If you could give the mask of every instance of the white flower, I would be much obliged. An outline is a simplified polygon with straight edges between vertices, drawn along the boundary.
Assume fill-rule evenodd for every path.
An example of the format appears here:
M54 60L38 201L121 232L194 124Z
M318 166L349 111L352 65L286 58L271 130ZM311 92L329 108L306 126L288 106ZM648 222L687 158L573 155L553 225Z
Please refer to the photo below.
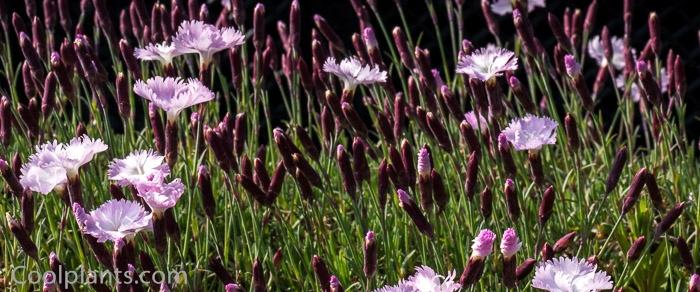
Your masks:
M532 281L532 287L552 292L571 292L594 291L613 289L613 284L609 275L603 271L596 271L596 266L589 263L582 259L572 258L560 257L548 261L536 268L535 275Z
M173 39L173 42L178 51L186 53L197 53L200 57L200 65L206 66L211 60L214 54L220 51L236 47L242 45L245 41L245 36L239 31L231 27L227 27L219 29L213 25L196 20L191 21L184 21L180 26L176 34Z
M458 73L467 74L471 77L486 81L496 76L500 76L505 71L515 71L518 67L518 60L514 53L506 49L497 47L489 44L486 48L481 48L469 55L463 57L458 61L456 72Z
M455 282L456 272L453 270L445 276L439 275L431 268L427 266L420 266L415 268L416 273L405 280L401 280L397 285L390 285L374 290L374 292L448 292L459 291L461 287L460 283Z
M600 40L600 36L594 36L589 40L588 45L588 53L592 58L596 60L599 66L603 66L609 63L605 57L605 53L602 41ZM617 37L613 36L611 38L611 45L613 50L613 54L611 63L615 69L620 70L625 67L624 52L624 44L623 40Z
M124 200L110 200L89 213L86 213L82 206L77 203L73 203L73 212L75 217L82 232L90 235L96 238L98 242L102 242L111 241L115 242L121 239L132 239L139 231L152 229L151 221L152 215L146 212L144 208L137 202Z
M353 57L343 59L338 65L335 58L329 57L325 62L323 66L324 71L335 75L343 81L345 89L351 91L355 89L357 85L367 85L375 83L385 82L387 78L387 71L381 71L378 66L371 67L370 65L363 66L357 58L353 56Z
M517 118L511 121L507 128L501 132L505 135L507 139L514 147L517 151L526 150L539 150L544 145L556 143L556 135L555 131L557 127L557 123L549 118L547 117L537 117L529 114L522 118Z
M503 16L503 15L510 14L512 10L511 0L494 0L491 4L491 9L493 13ZM532 12L535 8L540 7L544 8L546 5L544 0L528 0L528 12Z

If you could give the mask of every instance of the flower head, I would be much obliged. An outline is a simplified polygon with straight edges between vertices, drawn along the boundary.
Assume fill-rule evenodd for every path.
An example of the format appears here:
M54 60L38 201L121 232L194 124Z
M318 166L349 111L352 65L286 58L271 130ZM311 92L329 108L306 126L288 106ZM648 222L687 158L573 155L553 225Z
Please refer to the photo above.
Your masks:
M68 178L77 176L80 167L86 164L93 159L95 154L105 151L108 147L99 139L92 139L86 135L80 137L74 138L67 144L61 143L54 141L43 144L36 147L36 153L30 156L28 162L23 165L21 169L20 183L26 188L39 193L46 194L57 188L59 188L67 182Z
M157 173L150 176L148 180L140 181L135 184L138 194L149 206L155 214L161 213L167 209L174 207L177 202L184 192L184 186L180 180L181 179L176 179L169 183L165 183L161 174Z
M595 291L611 289L614 287L609 275L602 271L596 271L596 266L589 263L583 259L560 257L548 261L536 268L535 275L532 281L532 287L549 291Z
M493 77L502 75L503 71L515 71L518 67L518 60L514 53L506 49L497 47L493 45L490 45L485 48L481 48L469 55L463 57L458 61L456 72L458 73L467 74L473 78L477 78L483 81L487 81Z
M432 171L431 159L429 150L425 147L424 147L419 150L417 160L417 169L418 173L422 176L430 175L431 169Z
M494 0L491 4L491 9L493 13L503 16L504 15L509 14L513 11L510 0ZM528 12L532 12L535 8L540 7L544 8L546 5L544 0L528 0Z
M184 21L180 26L173 40L173 42L178 51L185 53L198 53L200 57L200 65L206 65L211 61L213 54L223 50L236 47L242 45L245 41L245 36L239 31L231 27L227 27L219 29L213 25L196 20Z
M465 121L470 125L472 129L477 129L482 133L486 132L488 128L487 121L484 117L484 116L473 111L468 111L470 112L465 113L464 118L465 116ZM478 118L477 120L477 116L478 114Z
M546 117L537 117L529 114L522 118L512 120L506 129L501 132L505 135L508 141L513 145L516 150L539 150L543 145L556 143L556 138L555 131L557 127L557 123Z
M373 67L368 65L363 66L357 58L353 56L353 57L343 59L340 63L336 63L336 59L333 57L329 57L325 62L323 66L324 71L335 75L343 81L345 89L351 91L355 89L357 85L367 85L375 83L385 82L387 78L387 71L381 71L377 65Z
M513 256L521 248L522 244L519 239L516 232L513 228L509 228L504 231L500 246L501 252L506 258Z
M607 64L611 63L618 71L625 67L624 52L624 44L623 40L617 37L613 36L611 38L611 43L613 51L612 61L606 59L603 45L600 36L594 36L588 43L588 53L592 58L596 60L599 66L607 65Z
M159 155L152 150L138 150L131 153L123 159L115 159L109 164L108 171L108 176L110 180L116 180L120 186L126 186L134 184L138 182L147 180L148 177L158 173L166 177L169 172L169 167L164 161L164 156Z
M185 53L173 44L171 42L170 44L163 42L164 43L154 44L152 43L143 48L136 48L134 52L134 56L140 60L155 61L160 61L163 65L167 65L172 62L173 58L184 54Z
M472 256L485 257L491 254L493 246L493 242L495 241L496 237L495 233L488 229L482 229L478 235L473 241L472 247Z
M88 214L84 210L80 204L76 203L73 204L73 212L81 231L94 237L100 242L112 241L115 242L121 239L131 239L140 231L152 228L151 223L151 214L146 212L144 208L136 202L125 200L110 200Z
M700 275L696 274L698 273L693 273L690 278L688 287L689 287L688 291L699 291L700 289Z
M181 111L188 107L214 99L214 93L196 79L191 79L185 80L178 78L156 76L151 78L144 82L140 80L134 84L134 92L144 98L150 101L158 107L166 111L169 121L174 120Z
M581 67L577 62L574 56L569 54L568 54L564 56L564 62L567 75L568 75L573 78L581 74Z
M397 285L388 285L382 288L374 290L374 292L447 292L460 291L461 285L455 281L456 273L454 270L444 276L437 274L432 268L423 265L415 268L416 272L405 280L401 280Z

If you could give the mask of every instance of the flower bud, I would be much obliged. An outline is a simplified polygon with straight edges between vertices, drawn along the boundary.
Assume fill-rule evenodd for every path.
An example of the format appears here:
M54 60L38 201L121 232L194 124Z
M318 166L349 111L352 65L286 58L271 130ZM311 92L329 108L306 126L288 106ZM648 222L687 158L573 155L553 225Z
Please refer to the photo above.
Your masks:
M434 136L438 142L438 145L444 150L451 153L452 151L452 145L447 131L441 121L438 121L437 117L435 117L431 111L426 114L426 123Z
M314 255L312 259L312 267L315 274L323 291L330 291L330 274L323 259L318 256L319 255Z
M424 215L420 210L408 193L401 189L397 189L397 195L399 200L399 204L409 216L420 232L431 238L434 236L433 228Z
M379 205L383 211L386 204L387 196L389 189L389 184L388 163L385 157L380 163L378 167L377 176L377 189Z
M8 225L8 228L14 236L25 253L36 260L38 260L38 252L37 248L35 244L32 240L27 232L27 230L8 213L6 213L6 221Z
M549 186L544 192L541 203L539 209L538 215L539 219L539 225L544 226L549 219L551 217L555 199L555 195L554 191L553 186Z
M0 171L7 185L12 192L18 199L23 197L24 192L24 188L19 181L17 177L6 161L0 158Z
M434 169L433 169L430 176L430 180L432 187L433 198L438 207L439 212L444 211L449 200L449 194L446 190L441 175Z
M575 231L566 234L556 241L552 248L554 252L555 253L559 253L565 250L570 244L576 235Z
M375 233L372 231L368 231L365 237L364 246L364 263L363 270L366 278L371 278L375 274L377 266L377 248L375 240Z
M486 186L480 195L480 211L484 219L488 219L490 216L492 212L492 193L489 187L487 186Z
M362 136L367 136L368 130L366 126L362 120L359 115L355 110L353 106L346 102L343 102L341 106L342 112L344 116L351 126L356 133Z
M244 174L236 174L236 179L246 191L250 194L253 199L262 205L269 206L273 203L268 199L268 196L259 186L255 184L251 178Z
M657 241L660 237L662 235L671 228L671 226L675 223L682 213L685 206L685 202L682 202L675 205L662 219L657 225L654 231L654 240Z
M575 119L569 114L567 114L564 121L565 125L565 129L567 136L567 141L569 145L570 148L574 151L576 151L579 147L579 142L578 131Z
M209 269L224 283L234 283L233 278L231 274L227 271L223 264L222 259L217 256L210 258L208 265ZM230 285L236 285L234 284L227 284L226 287L226 291L229 291ZM235 291L237 290L232 290Z
M682 265L686 268L688 272L695 272L695 266L692 254L690 249L687 243L683 237L678 237L675 241L675 245L677 250L678 250Z
M344 292L344 290L340 282L336 276L334 275L333 274L330 278L330 291L333 292Z
M216 204L213 194L211 182L211 178L208 170L205 165L199 165L198 172L197 185L201 194L202 203L205 213L210 220L213 220L215 214Z
M134 55L133 49L131 47L125 39L121 39L119 42L119 46L121 55L126 65L127 69L132 75L133 79L140 79L141 75L140 66ZM62 54L63 56L63 51Z
M541 248L541 260L544 262L548 261L554 257L554 253L553 249L549 243L545 242Z
M624 215L632 209L639 198L641 192L644 187L648 175L648 171L646 168L642 168L637 172L633 178L627 193L624 199L621 211L621 215Z
M471 152L468 159L467 167L466 171L465 190L468 199L471 200L474 196L477 179L478 173L479 160L479 155L475 152Z
M531 258L528 258L522 262L516 269L516 277L517 281L521 281L525 279L530 273L534 268L537 261Z
M355 199L356 187L356 182L354 178L354 175L349 156L348 155L343 145L339 144L336 150L336 159L338 160L338 164L342 177L343 181L343 185L345 190L351 198Z
M627 259L629 262L633 262L639 259L644 248L646 243L646 240L645 236L640 236L634 241L628 250L626 255Z
M413 59L410 53L407 42L406 37L401 28L397 26L392 31L393 40L399 54L401 61L406 68L410 69L414 68Z
M264 277L264 273L262 267L262 265L258 259L256 258L254 262L253 261L252 274L252 281L253 291L258 292L263 292L267 291L266 284L266 280Z
M516 167L510 149L511 146L507 139L506 135L504 133L500 133L498 137L498 149L500 154L504 169L510 178L516 178Z
M551 30L553 34L559 45L568 51L572 51L572 45L570 40L566 33L565 34L564 28L558 18L552 13L548 13L548 22Z
M267 193L268 199L273 203L281 190L286 170L282 161L279 161L273 173Z
M689 287L688 291L691 292L700 292L700 275L696 274L698 273L693 273L689 281Z
M511 179L506 179L504 190L505 201L507 205L508 213L512 221L517 221L520 215L520 209L518 199L516 194L514 181Z
M21 207L21 223L23 227L28 234L31 234L34 228L34 202L33 193L27 189L23 194L20 201Z

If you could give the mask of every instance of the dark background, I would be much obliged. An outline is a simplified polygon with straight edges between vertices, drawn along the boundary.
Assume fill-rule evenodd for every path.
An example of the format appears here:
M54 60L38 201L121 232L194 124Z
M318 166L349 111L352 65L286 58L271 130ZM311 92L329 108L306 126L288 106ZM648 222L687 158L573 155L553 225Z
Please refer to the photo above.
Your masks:
M647 19L649 12L656 11L659 15L664 59L670 47L684 59L687 75L688 89L686 97L687 112L685 121L691 140L697 140L700 135L700 102L696 97L700 90L699 68L700 52L698 31L700 27L700 2L696 0L634 0L634 10L632 44L638 51L643 48L648 38ZM310 30L314 28L313 15L320 14L329 22L343 40L347 48L352 48L350 40L353 33L359 31L359 25L353 9L348 0L300 0L302 19L302 50L306 58L310 56ZM414 39L422 34L420 46L433 52L433 66L440 66L435 30L424 0L400 0ZM578 0L559 1L547 0L547 9L535 9L530 15L537 36L550 53L555 41L547 23L546 12L550 11L560 17L566 7L581 9L584 14L590 1ZM477 48L495 41L487 30L480 6L480 0L464 0L464 25L465 35ZM613 36L623 36L623 0L599 0L595 27L592 34L597 35L603 25L607 25ZM246 18L247 26L252 27L252 11L255 4L259 2L265 4L267 20L266 26L269 33L277 40L276 23L279 19L288 23L290 0L263 0L261 1L247 1ZM392 0L376 0L387 29L401 25L401 20ZM449 34L445 6L445 0L433 0L439 20L444 41L449 41ZM511 16L496 17L500 22L501 35L505 42L512 42L513 29ZM128 6L129 0L108 1L109 9L114 12L112 19L117 29L119 12ZM26 19L23 0L1 0L6 2L9 10L18 12ZM221 9L220 0L210 1L209 10L210 23L215 21ZM594 82L596 67L592 62L586 64L586 75L589 85ZM607 90L602 92L600 98L605 99L607 95L613 95L609 80L606 86ZM76 22L79 15L79 0L72 4ZM384 37L377 31L380 47L384 44ZM599 104L598 109L606 113L607 104ZM284 115L284 109L281 107L272 111ZM144 0L149 9L155 0ZM187 7L186 0L179 0L183 8ZM168 5L171 0L161 1ZM41 11L41 0L37 5Z

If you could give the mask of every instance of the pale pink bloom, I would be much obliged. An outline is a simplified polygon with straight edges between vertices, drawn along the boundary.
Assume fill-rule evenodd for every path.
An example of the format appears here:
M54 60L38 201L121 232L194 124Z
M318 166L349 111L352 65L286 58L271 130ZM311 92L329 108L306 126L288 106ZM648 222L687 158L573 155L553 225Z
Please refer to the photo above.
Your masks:
M352 91L359 85L367 85L385 82L387 78L387 72L380 70L378 66L362 65L355 56L343 59L339 64L334 57L328 57L323 66L323 71L336 75L344 84L344 89Z
M66 169L64 168L60 159L55 153L47 150L39 150L38 152L29 157L29 161L21 167L20 184L25 188L45 195L56 189L62 189L66 184L68 179Z
M497 47L493 45L489 45L485 48L481 48L469 55L464 56L458 61L456 72L458 73L467 74L472 78L476 78L485 81L497 76L501 76L506 71L515 71L518 67L518 59L513 52L506 49Z
M62 188L67 182L68 178L77 176L80 167L86 164L93 159L95 154L105 151L108 147L99 139L92 139L86 135L77 138L73 138L69 143L65 144L54 141L43 144L36 147L36 153L30 156L27 162L21 168L20 182L24 187L36 192L47 194L53 190L58 188Z
M493 13L503 16L512 12L512 6L510 0L494 0L491 4L491 9ZM528 12L532 12L535 8L539 7L546 8L545 0L528 0Z
M228 284L226 284L224 288L225 288L225 292L233 292L238 291L243 289L237 284L231 283Z
M166 111L167 115L169 121L174 121L178 114L184 109L194 105L210 101L215 97L214 93L196 79L190 79L186 80L178 78L156 76L148 79L147 81L138 80L134 85L134 92L140 96L150 101L156 106Z
M507 128L501 132L505 135L507 139L514 147L517 151L526 150L539 150L544 145L556 143L556 133L557 123L548 117L539 117L528 114L523 118L517 118L511 121Z
M151 150L138 150L131 153L123 159L115 159L109 164L108 171L108 178L111 180L116 180L120 186L126 186L134 184L138 182L147 180L148 177L158 173L165 175L169 174L169 168L165 161L164 157Z
M473 129L478 129L480 133L484 133L486 132L488 128L487 121L484 117L484 116L473 111L468 111L470 112L465 113L465 120L472 128ZM478 116L478 121L477 118L477 114Z
M197 20L184 21L180 26L173 40L173 42L178 51L185 53L195 53L199 54L200 60L200 65L208 65L214 54L220 51L233 48L242 45L245 41L245 37L240 31L230 27L226 27L220 29L213 25Z
M112 241L115 242L121 239L132 239L139 231L152 229L151 220L152 215L146 212L143 206L133 201L112 199L108 201L89 213L86 213L80 204L76 203L73 204L73 212L81 231L94 237L100 242Z
M167 65L172 62L173 58L184 54L184 52L178 49L175 45L171 43L167 43L163 42L163 43L156 44L152 43L143 48L136 48L134 52L134 56L140 60L155 61L160 61L163 65Z
M491 254L493 248L493 244L496 238L496 234L488 229L482 229L478 235L473 241L472 247L472 257L476 256L484 258Z
M500 249L504 257L508 258L516 254L520 249L523 243L519 239L516 232L514 228L508 228L503 234L500 245Z
M580 291L596 291L612 289L613 284L609 275L604 271L598 271L596 266L589 263L584 259L561 257L547 261L536 268L535 275L532 281L532 287L548 291L557 292Z
M611 43L613 51L612 61L606 60L604 48L599 36L594 36L589 40L588 45L588 54L601 66L611 63L615 69L620 70L625 67L624 52L624 43L622 39L614 36L611 37Z
M405 280L401 280L397 285L390 285L374 290L374 292L451 292L460 290L461 286L456 280L455 282L456 273L454 270L443 276L436 273L432 268L423 265L415 268L416 272Z
M136 182L135 186L139 196L146 202L155 214L161 214L166 210L175 206L175 205L184 192L184 186L180 180L181 179L176 179L169 183L163 182L164 178L158 173L150 176L148 180Z
M691 275L688 286L689 287L688 291L698 291L700 288L700 275L696 274L698 273L693 273L693 275Z

